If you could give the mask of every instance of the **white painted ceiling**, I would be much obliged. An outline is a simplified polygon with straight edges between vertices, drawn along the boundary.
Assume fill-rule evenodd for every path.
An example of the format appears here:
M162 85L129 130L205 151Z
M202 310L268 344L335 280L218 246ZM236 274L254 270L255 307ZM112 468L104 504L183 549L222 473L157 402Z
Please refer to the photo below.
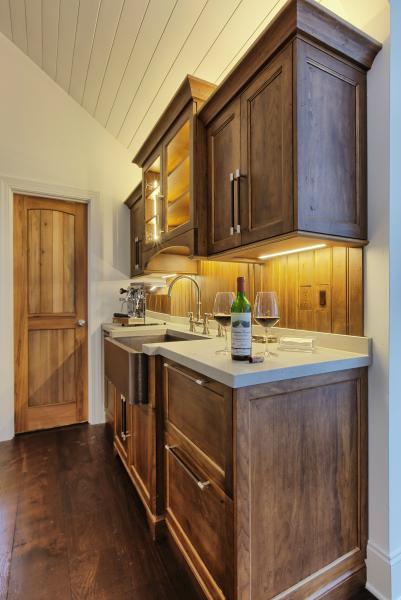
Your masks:
M0 30L10 39L114 136L134 154L146 137L187 73L192 74L218 84L224 77L284 4L286 0L0 0ZM318 0L324 5L369 33L379 35L374 28L379 16L387 13L387 0Z

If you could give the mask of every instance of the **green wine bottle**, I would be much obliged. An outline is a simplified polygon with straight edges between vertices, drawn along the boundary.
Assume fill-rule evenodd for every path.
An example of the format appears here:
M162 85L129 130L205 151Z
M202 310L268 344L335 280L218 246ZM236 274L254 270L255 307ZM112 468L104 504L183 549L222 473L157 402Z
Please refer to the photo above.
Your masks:
M251 305L245 295L245 277L237 277L237 295L231 307L231 355L233 360L246 361L251 356L252 342L251 313Z

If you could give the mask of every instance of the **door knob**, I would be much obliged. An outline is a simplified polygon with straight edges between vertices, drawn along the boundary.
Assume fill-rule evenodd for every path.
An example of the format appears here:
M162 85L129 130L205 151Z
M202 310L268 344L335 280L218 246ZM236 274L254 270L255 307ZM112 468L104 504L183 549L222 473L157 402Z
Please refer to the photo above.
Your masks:
M80 327L84 327L86 324L86 320L82 319L80 319L77 321L77 325Z

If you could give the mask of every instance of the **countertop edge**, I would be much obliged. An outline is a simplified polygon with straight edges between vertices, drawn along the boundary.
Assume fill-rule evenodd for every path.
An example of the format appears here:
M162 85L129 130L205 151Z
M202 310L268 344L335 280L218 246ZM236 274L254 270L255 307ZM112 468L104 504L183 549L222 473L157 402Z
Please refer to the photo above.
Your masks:
M152 345L152 347L148 347L144 346L145 353L149 355L158 355L171 360L185 367L217 381L233 389L297 378L323 374L369 366L372 358L368 355L357 355L354 357L315 363L308 365L296 365L289 367L277 368L271 371L258 371L251 373L232 375L215 368L200 361L184 355L175 351L170 347Z

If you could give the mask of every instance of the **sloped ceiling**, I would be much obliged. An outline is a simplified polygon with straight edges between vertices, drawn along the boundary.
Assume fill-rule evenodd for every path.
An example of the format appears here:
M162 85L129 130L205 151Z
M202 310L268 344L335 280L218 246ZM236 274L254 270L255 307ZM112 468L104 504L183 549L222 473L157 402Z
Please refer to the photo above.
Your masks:
M0 0L0 30L94 117L104 127L134 154L145 139L187 72L218 84L224 77L284 4L286 0ZM387 8L387 0L319 0L325 5L362 29Z

